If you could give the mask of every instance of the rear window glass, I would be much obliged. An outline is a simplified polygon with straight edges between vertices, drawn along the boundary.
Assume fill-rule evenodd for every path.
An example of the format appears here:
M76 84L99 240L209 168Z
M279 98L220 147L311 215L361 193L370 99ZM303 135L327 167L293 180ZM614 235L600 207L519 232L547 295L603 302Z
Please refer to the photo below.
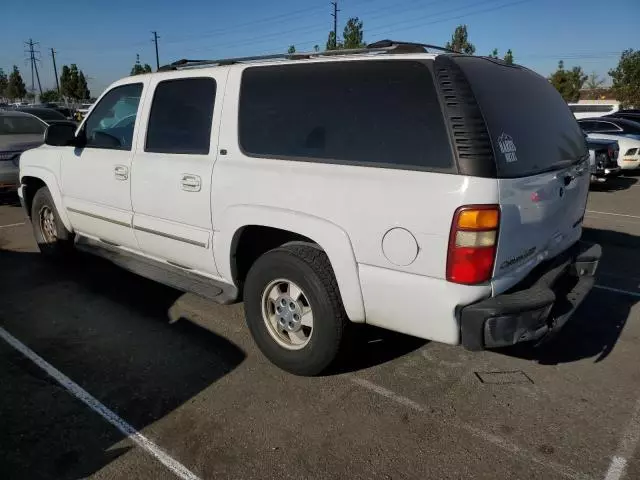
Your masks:
M581 104L583 105L578 104L569 105L570 110L575 113L584 113L588 112L601 113L605 113L613 111L614 108L613 105L601 105Z
M484 59L471 57L459 57L457 61L467 77L484 116L494 149L499 177L513 177L526 176L564 167L583 158L588 153L583 133L567 104L546 79L525 68L505 66Z
M22 116L2 115L0 118L0 135L44 134L46 127L46 125L36 118L27 116Z
M216 88L216 81L211 78L201 77L170 80L160 82L156 88L148 123L145 152L179 154L194 154L205 155L209 153Z
M252 67L244 70L241 87L239 119L239 141L244 152L252 156L384 167L452 171L454 164L448 138L430 71L424 63L415 61L374 61L334 62L278 66Z

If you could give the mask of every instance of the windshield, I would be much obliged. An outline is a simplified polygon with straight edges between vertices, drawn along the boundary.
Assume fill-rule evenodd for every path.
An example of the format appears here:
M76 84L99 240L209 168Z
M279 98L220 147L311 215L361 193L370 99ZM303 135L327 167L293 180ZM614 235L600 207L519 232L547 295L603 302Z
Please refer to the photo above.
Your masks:
M457 61L470 83L485 120L494 150L498 176L502 178L527 176L565 167L584 158L588 154L583 133L565 101L545 78L525 68L508 66L481 57L459 57Z
M0 118L0 135L44 134L46 127L42 122L35 118L28 116L6 115L2 115Z

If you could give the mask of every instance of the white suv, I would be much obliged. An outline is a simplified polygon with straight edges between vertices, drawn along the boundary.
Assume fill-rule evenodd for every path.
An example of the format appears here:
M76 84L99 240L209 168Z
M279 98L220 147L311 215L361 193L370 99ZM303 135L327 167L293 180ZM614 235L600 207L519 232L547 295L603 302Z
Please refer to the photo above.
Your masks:
M336 357L350 322L365 323L424 338L477 350L540 339L561 327L590 290L601 247L579 242L589 185L588 154L582 133L568 107L546 79L529 70L493 59L445 53L432 54L422 45L384 41L361 50L207 62L181 61L158 73L126 78L110 85L75 133L62 125L49 127L45 145L21 155L21 194L42 253L56 257L69 254L73 246L99 254L144 276L225 303L244 301L248 326L259 347L271 361L290 372L307 375L321 373Z

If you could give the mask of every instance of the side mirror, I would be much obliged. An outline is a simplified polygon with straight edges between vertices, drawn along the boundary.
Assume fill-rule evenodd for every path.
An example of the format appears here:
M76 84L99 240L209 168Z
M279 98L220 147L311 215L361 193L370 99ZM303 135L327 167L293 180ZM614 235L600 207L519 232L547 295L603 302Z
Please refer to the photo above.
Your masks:
M72 146L76 144L75 130L78 128L70 124L50 124L46 130L44 140L45 144L53 146Z

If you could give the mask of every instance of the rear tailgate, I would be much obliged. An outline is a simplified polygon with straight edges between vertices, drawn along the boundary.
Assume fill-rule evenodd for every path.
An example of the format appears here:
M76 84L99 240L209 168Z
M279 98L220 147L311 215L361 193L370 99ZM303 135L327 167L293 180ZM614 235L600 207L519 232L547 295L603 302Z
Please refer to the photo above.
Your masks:
M588 153L584 136L567 104L546 79L525 68L476 57L458 57L457 62L466 76L484 118L493 147L497 173L501 214L500 228L492 283L494 295L504 292L524 278L536 265L561 253L579 239L589 186Z

